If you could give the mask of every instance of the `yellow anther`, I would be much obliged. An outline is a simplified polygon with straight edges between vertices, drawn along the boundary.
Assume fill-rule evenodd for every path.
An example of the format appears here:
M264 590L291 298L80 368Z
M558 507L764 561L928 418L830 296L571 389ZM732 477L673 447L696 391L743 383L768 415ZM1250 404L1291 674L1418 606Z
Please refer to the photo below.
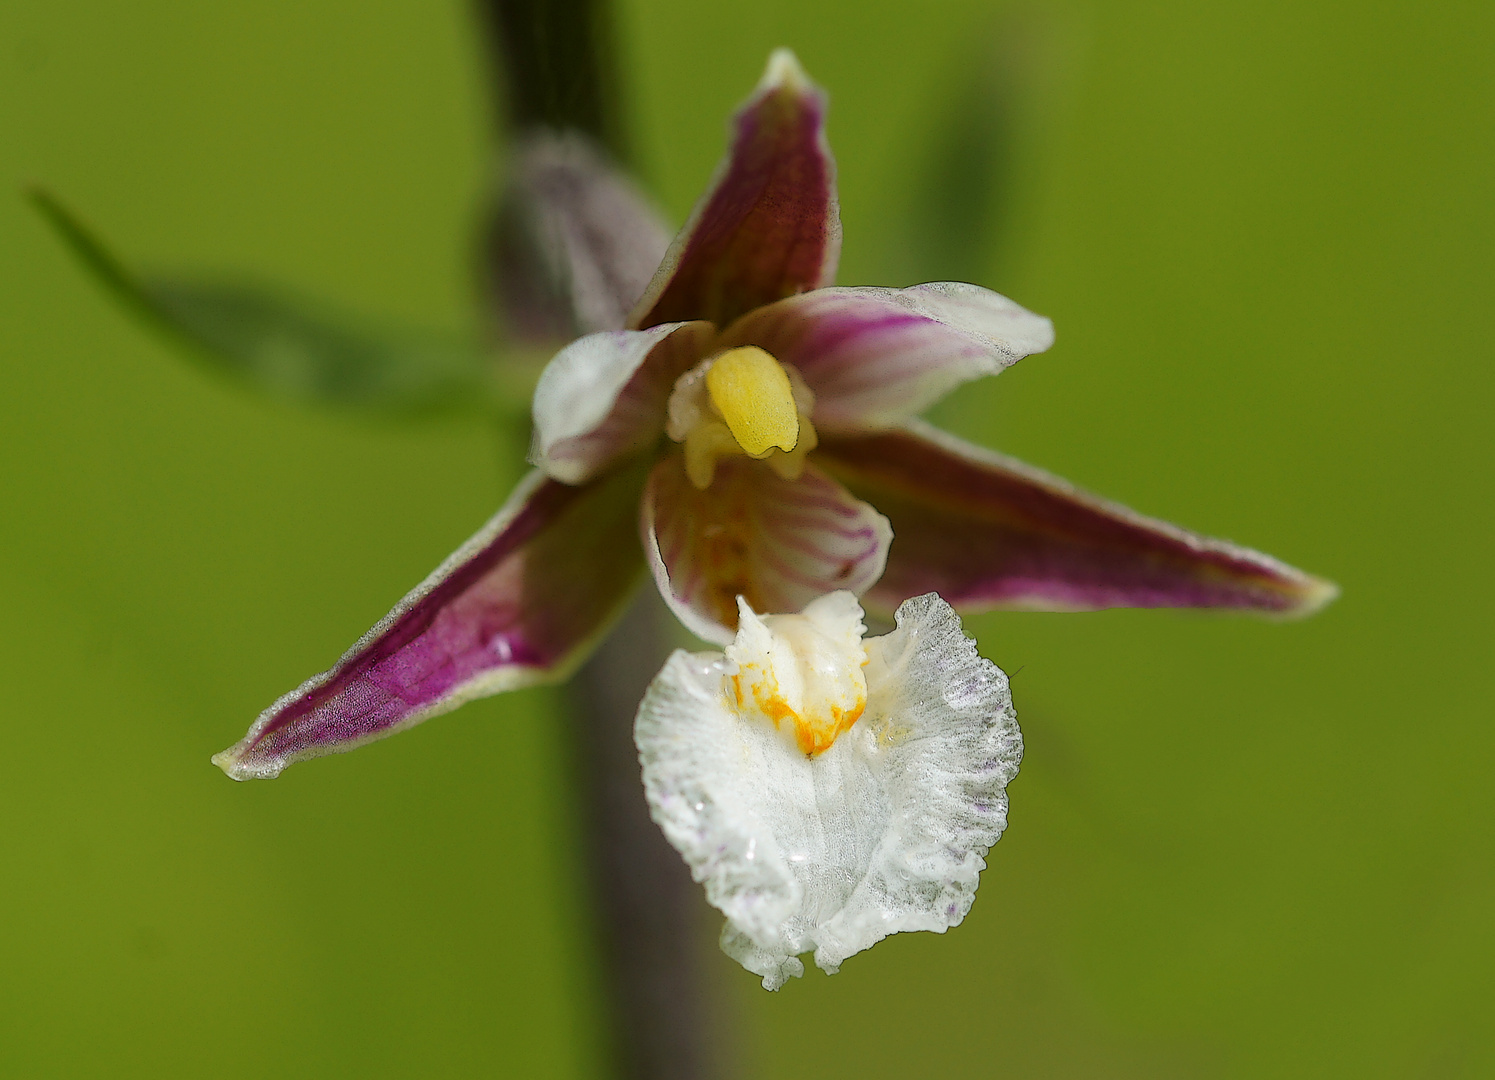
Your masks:
M746 346L730 350L715 358L706 374L707 391L713 404L742 450L752 457L761 459L775 447L787 452L793 450L799 441L800 421L788 375L776 359L761 348Z

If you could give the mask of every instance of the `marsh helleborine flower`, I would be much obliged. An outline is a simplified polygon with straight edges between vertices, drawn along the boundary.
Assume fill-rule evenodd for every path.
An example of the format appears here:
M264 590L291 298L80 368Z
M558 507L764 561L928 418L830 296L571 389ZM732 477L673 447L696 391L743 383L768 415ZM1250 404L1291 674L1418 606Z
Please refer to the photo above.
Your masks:
M1194 534L1078 492L1062 481L934 430L914 417L958 383L998 371L1053 341L1049 321L973 284L939 283L904 289L832 287L840 241L834 167L823 133L824 99L787 52L780 52L735 122L735 136L717 178L675 240L625 328L589 334L561 350L542 375L534 400L534 470L495 517L327 671L278 700L217 763L233 778L272 777L292 761L351 748L485 695L566 676L605 631L647 566L670 608L700 637L725 646L740 629L738 597L756 612L796 612L825 594L845 590L886 618L907 598L934 592L968 611L996 607L1057 610L1166 606L1233 608L1285 615L1311 611L1333 595L1333 587L1261 554Z

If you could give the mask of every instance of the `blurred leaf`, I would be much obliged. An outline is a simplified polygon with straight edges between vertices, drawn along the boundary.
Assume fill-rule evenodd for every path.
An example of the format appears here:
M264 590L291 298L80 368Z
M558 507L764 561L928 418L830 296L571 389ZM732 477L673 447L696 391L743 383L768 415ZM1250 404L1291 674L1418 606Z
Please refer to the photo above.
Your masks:
M1014 146L1012 103L1006 88L991 74L998 69L986 54L966 72L943 118L943 123L929 159L926 176L906 218L910 223L904 254L909 266L898 268L911 280L986 281L1001 237L1004 214L1009 197Z
M136 279L80 220L49 192L39 187L30 187L27 191L28 199L83 265L115 298L141 315L154 319L158 316L148 299L143 295Z
M355 327L349 319L321 310L319 305L270 290L239 284L150 277L140 282L144 296L172 327L205 348L224 370L270 395L293 401L393 412L431 411L479 406L491 393L484 356L474 349L430 335Z
M904 218L907 224L890 276L907 281L956 280L996 284L999 289L1010 267L1015 205L1020 174L1033 151L1029 130L1059 66L1059 39L1063 30L1051 9L1021 2L1004 8L983 32L974 35L951 65L953 76L934 115L924 171Z
M530 380L519 373L501 382L494 357L473 345L432 333L367 325L317 301L296 297L281 289L245 283L134 273L72 212L47 191L32 188L29 199L94 278L123 305L217 370L269 397L283 401L389 415L480 410L522 411L527 405Z

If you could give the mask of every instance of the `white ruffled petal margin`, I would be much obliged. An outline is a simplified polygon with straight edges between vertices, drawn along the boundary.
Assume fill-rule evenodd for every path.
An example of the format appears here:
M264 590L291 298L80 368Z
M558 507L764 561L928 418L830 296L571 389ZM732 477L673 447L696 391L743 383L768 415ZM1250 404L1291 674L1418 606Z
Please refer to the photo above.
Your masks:
M621 457L645 448L660 437L664 427L667 402L675 380L697 362L716 333L710 322L665 323L645 330L602 331L579 338L558 352L541 374L532 403L534 432L530 461L550 476L564 483L580 484L599 474Z
M960 922L972 904L986 853L1006 826L1007 785L1016 774L1023 747L1005 676L965 637L954 609L932 593L902 603L893 633L864 641L866 700L863 714L824 751L809 757L739 686L762 674L749 668L755 654L771 669L784 671L789 652L798 657L797 701L810 710L827 661L862 636L861 609L849 592L819 598L799 616L755 617L746 609L730 652L675 653L651 685L639 709L635 732L651 814L705 888L708 900L726 915L721 947L773 990L804 971L798 955L813 950L816 965L833 974L845 959L897 931L943 930ZM824 684L832 694L845 687L833 678Z

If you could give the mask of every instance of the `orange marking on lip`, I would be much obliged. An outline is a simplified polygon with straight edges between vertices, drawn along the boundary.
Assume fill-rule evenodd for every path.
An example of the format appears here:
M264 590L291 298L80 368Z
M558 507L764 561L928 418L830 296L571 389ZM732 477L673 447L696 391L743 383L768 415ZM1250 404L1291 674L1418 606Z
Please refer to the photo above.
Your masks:
M865 700L848 711L834 705L830 706L830 724L796 717L796 742L800 750L808 756L815 756L830 748L841 734L852 727L861 716L865 708Z
M754 686L754 698L759 708L773 723L776 729L780 726L781 721L787 718L792 720L798 726L800 722L800 718L781 696L776 693L771 693L762 690L761 686Z
M779 729L784 720L792 721L797 747L808 756L816 756L831 747L839 736L854 725L864 712L866 701L860 701L850 710L834 705L829 706L830 717L803 716L793 710L783 697L758 683L753 686L754 701L761 713ZM740 676L732 676L740 707L743 703Z

